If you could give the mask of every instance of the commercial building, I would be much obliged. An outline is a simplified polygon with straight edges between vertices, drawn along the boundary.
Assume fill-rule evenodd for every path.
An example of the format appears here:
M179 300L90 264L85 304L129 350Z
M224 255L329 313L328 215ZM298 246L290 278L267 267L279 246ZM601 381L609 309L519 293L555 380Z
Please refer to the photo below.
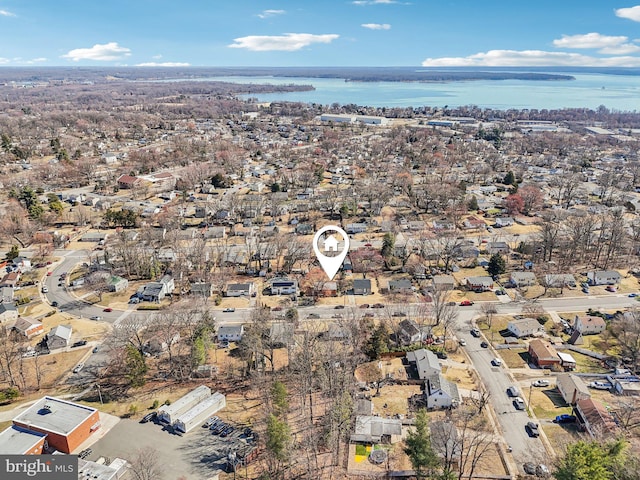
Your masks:
M0 433L0 454L27 455L33 455L42 454L47 444L46 439L46 434L41 433L28 430L12 425Z
M196 405L211 396L211 392L210 388L202 384L179 399L175 402L169 405L164 405L159 408L158 413L158 419L168 423L172 423L183 415Z
M195 427L199 426L211 416L226 406L226 400L224 395L218 392L216 392L193 407L174 421L173 426L176 429L185 433L189 432Z
M13 427L45 435L49 447L64 453L70 454L94 432L101 426L98 410L82 405L52 397L45 396L13 419Z

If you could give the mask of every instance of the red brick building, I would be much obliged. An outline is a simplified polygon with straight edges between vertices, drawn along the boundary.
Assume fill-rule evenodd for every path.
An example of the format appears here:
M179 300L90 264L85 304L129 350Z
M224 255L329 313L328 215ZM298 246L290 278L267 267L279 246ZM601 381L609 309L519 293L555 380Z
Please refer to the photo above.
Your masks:
M46 440L49 446L61 452L69 454L78 448L101 425L98 410L82 405L51 397L46 396L36 402L30 407L13 419L13 426L46 435Z
M551 368L560 366L561 361L557 354L557 352L551 344L540 339L534 339L529 344L529 348L528 352L533 362L538 366L542 368Z

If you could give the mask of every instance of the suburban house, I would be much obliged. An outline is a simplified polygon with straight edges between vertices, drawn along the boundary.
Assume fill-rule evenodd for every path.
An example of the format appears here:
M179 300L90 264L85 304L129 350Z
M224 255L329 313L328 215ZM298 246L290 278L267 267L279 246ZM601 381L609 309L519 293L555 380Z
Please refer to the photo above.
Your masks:
M553 288L560 288L569 287L576 288L576 282L574 276L571 274L548 274L544 276L544 281L547 286Z
M165 336L160 333L157 334L148 340L144 346L144 351L156 355L162 353L166 351L173 345L179 342L180 338L180 334L176 332L169 338L165 338Z
M514 287L519 287L534 286L537 282L535 274L532 272L521 272L517 271L511 273L509 281Z
M565 402L570 405L574 405L577 401L591 398L591 394L587 386L583 380L575 374L567 373L562 373L557 375L556 384L557 388Z
M614 434L618 431L618 426L606 407L600 402L591 398L577 401L574 408L574 412L577 418L579 426L591 436L598 439L604 436L610 436Z
M507 243L503 241L496 241L494 242L488 242L485 248L486 252L491 255L496 254L505 254L509 253L510 249Z
M293 279L283 278L275 278L271 280L270 289L271 295L289 295L298 293L298 284L297 280Z
M437 373L430 376L425 380L425 394L428 409L436 409L456 407L460 401L460 397L457 386L455 383L448 381L441 373Z
M629 396L640 397L640 379L636 376L631 376L623 379L621 378L614 378L613 387L616 394L621 395Z
M353 282L353 295L368 295L372 293L371 288L371 279L354 279Z
M350 437L350 441L356 443L365 443L370 444L374 443L393 444L402 440L402 421L399 419L386 418L378 416L364 416L360 415L356 417L354 432Z
M117 276L112 276L107 279L107 284L109 292L120 292L125 290L128 286L129 282L127 279Z
M337 282L333 281L318 281L313 284L308 286L305 290L305 294L310 296L329 297L334 297L338 295L338 286Z
M554 347L550 344L540 339L534 339L529 344L528 352L534 364L542 368L549 368L558 367L560 364L560 360Z
M220 239L225 238L227 234L226 227L222 226L210 226L212 227L207 227L204 233L204 239Z
M514 219L511 217L496 217L495 220L494 227L498 227L499 228L503 227L512 226L514 223Z
M244 329L243 325L227 325L221 324L218 328L217 333L218 341L226 340L232 342L238 342L241 340L244 333Z
M198 295L205 297L209 297L213 295L214 289L214 285L210 282L193 282L190 286L190 290L191 294Z
M271 324L269 331L269 340L271 345L286 346L293 345L295 338L295 329L293 324L288 322L275 322Z
M47 346L49 350L52 350L69 346L72 333L72 328L68 325L59 325L55 327L47 334L46 339Z
M475 216L470 216L463 221L463 228L468 230L479 229L484 229L486 226L486 222L483 220Z
M541 335L545 331L543 326L535 319L531 318L525 318L509 321L507 325L507 330L512 333L515 337L520 338L531 336Z
M30 271L32 268L31 262L28 258L20 256L15 258L12 261L13 266L18 270L23 273Z
M434 289L439 291L448 290L453 290L456 284L455 279L452 275L437 275L433 277L432 281Z
M14 322L18 317L18 313L16 305L13 303L0 303L0 324L8 324L8 326L12 327Z
M423 335L420 329L415 321L411 319L405 319L400 322L398 326L399 330L398 334L400 343L403 345L409 345L423 341Z
M418 376L422 381L429 377L436 374L441 373L441 367L437 357L431 350L419 349L418 350L407 352L406 359L411 366L416 369Z
M141 295L143 300L153 302L159 302L163 300L165 296L172 293L175 288L175 284L173 278L169 275L164 275L159 282L150 282L145 285Z
M466 277L466 287L470 290L481 292L491 290L494 288L494 283L493 279L489 276L478 276L474 277Z
M602 332L606 329L606 323L604 319L599 316L580 315L576 315L573 326L574 330L578 332L582 335L598 334Z
M15 324L13 328L19 333L29 338L44 332L44 327L42 323L32 318L28 317L21 317L17 319Z
M390 280L388 283L388 289L390 293L399 293L406 294L413 293L413 286L411 280L405 279L401 279L399 280Z
M589 284L597 286L600 285L614 285L619 284L622 278L621 274L614 270L610 270L606 271L595 271L587 272L587 276Z
M131 189L142 183L142 179L131 175L123 174L116 181L118 188L123 189Z
M20 276L20 272L16 271L6 274L0 281L0 288L8 287L15 289L19 280Z
M345 230L346 234L353 234L362 233L367 231L367 225L364 223L351 223L346 225Z
M250 297L254 290L254 285L251 281L247 283L229 283L225 291L225 296L228 297L242 297L240 296Z

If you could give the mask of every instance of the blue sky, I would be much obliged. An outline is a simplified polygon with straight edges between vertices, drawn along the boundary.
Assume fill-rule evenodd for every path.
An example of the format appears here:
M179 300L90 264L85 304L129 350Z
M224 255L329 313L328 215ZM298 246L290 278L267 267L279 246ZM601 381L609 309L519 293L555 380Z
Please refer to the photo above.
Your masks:
M0 0L0 66L87 66L157 65L176 66L329 66L623 66L640 67L640 0L501 0L267 0Z

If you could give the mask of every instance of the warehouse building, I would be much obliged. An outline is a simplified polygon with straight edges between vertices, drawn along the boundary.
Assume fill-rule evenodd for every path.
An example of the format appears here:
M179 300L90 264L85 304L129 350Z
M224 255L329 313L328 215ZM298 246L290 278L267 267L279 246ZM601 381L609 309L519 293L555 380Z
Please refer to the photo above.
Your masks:
M33 455L42 454L47 445L46 438L46 434L27 430L13 425L0 432L0 454L23 455Z
M179 399L175 402L169 405L164 405L159 408L158 413L158 420L171 424L196 405L211 396L211 392L210 388L202 384Z
M13 427L45 435L48 447L70 455L81 444L89 438L91 434L99 428L101 424L98 410L93 408L52 397L45 396L13 419Z
M200 425L217 412L226 406L226 400L224 395L218 392L203 400L173 422L174 428L185 433Z

